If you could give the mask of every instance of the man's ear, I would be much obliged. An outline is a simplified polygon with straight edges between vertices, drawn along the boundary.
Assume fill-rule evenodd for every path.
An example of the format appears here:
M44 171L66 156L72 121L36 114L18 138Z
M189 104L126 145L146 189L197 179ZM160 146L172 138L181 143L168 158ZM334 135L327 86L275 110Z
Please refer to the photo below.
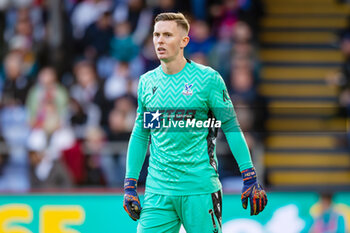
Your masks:
M183 49L186 47L190 40L189 36L184 36L181 41L180 48Z

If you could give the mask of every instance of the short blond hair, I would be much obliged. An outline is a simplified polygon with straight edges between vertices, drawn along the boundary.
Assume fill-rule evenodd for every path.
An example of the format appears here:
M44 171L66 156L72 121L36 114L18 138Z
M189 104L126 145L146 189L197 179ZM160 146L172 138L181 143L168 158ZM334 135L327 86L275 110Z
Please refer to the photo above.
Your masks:
M177 13L168 12L164 13L161 13L157 15L155 19L155 23L159 22L160 21L175 21L179 27L180 26L182 28L188 33L190 29L190 26L188 21L185 16L181 13Z

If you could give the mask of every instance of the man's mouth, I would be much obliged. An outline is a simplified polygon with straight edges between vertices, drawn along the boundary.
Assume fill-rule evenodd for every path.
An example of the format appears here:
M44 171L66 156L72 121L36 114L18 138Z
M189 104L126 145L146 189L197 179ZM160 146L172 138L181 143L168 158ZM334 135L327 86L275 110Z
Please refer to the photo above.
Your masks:
M166 50L162 47L158 47L157 51L160 53L164 53Z

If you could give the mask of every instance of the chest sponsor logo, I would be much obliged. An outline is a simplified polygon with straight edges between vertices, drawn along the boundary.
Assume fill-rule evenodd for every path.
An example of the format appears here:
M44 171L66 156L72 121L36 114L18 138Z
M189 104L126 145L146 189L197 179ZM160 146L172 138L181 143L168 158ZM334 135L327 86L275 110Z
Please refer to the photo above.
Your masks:
M195 118L196 110L172 109L162 110L144 112L143 127L146 129L174 128L213 128L213 127L217 128L221 127L221 121L217 120L214 118L210 118L199 120Z

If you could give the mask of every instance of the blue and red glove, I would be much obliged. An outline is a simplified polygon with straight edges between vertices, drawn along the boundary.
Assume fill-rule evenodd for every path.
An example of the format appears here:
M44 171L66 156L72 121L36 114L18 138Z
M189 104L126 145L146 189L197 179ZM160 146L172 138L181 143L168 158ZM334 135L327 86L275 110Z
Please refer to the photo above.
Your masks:
M257 215L264 210L265 207L267 203L267 198L266 193L261 186L257 181L255 168L250 168L245 170L242 171L243 183L242 196L241 194L242 205L244 209L247 209L248 204L248 200L249 198L251 212L250 210L250 215Z
M132 178L126 178L124 181L124 193L125 191L124 197L123 206L125 210L131 218L135 221L140 218L141 208L140 201L136 190L137 186L137 180Z

